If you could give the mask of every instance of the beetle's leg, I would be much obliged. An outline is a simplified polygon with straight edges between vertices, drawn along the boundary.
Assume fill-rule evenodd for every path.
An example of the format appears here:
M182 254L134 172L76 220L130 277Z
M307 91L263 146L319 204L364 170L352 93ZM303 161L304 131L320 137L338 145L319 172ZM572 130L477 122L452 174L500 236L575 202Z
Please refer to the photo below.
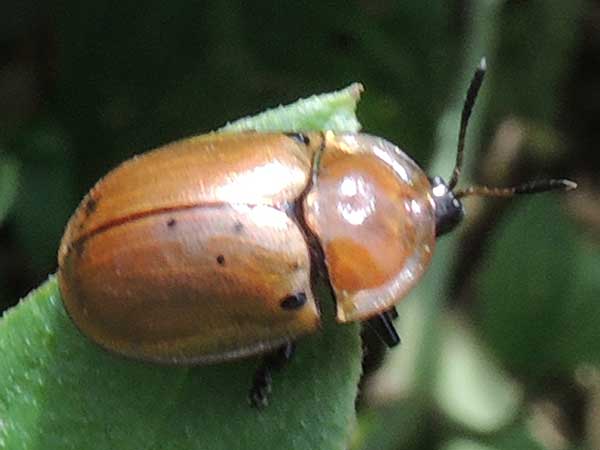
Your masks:
M388 310L386 312L391 318L393 320L397 319L399 316L397 310L395 306L393 306Z
M295 349L295 342L288 342L275 351L265 356L261 364L255 373L252 386L250 390L249 399L252 406L258 408L262 408L268 405L268 397L271 391L272 377L272 371L280 369L286 365L293 356Z
M390 348L399 344L401 340L393 324L393 320L399 316L394 306L392 308L367 321L367 323L375 332L380 339Z

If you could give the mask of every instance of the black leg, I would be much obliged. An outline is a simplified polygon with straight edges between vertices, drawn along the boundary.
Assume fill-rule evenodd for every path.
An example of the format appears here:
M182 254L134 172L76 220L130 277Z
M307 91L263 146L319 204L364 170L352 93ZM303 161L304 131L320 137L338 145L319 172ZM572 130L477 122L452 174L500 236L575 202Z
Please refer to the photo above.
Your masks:
M367 323L375 332L380 339L390 348L399 344L401 340L393 324L393 320L398 317L395 307L392 307L391 309L382 313L375 317L368 320Z
M396 307L392 307L387 311L386 312L391 318L393 320L397 319L399 317L398 313L396 309Z
M261 364L256 371L254 377L252 386L249 395L249 400L252 406L256 408L265 408L268 404L268 397L271 391L272 377L272 371L279 370L286 365L293 356L295 349L295 343L288 342L277 350L265 356Z

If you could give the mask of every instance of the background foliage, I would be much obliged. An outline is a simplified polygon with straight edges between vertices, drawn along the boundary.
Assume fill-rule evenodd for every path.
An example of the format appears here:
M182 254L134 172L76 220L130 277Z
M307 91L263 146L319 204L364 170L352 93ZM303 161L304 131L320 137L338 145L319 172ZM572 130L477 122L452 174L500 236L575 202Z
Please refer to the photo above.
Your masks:
M454 237L440 241L433 267L417 291L400 305L398 326L404 338L404 345L387 356L378 371L379 349L369 349L352 449L599 449L600 367L600 207L596 150L600 109L600 48L600 3L590 0L377 1L336 2L212 1L131 2L100 0L92 3L63 0L51 5L27 0L0 5L0 303L8 308L56 269L55 254L64 224L86 190L108 169L135 153L178 138L216 128L232 119L315 93L333 90L359 80L367 87L358 111L364 130L396 142L423 165L445 175L450 173L457 129L457 111L471 70L484 53L490 69L468 141L470 176L462 180L498 185L548 175L568 176L581 184L577 193L549 195L500 202L467 200L468 220Z

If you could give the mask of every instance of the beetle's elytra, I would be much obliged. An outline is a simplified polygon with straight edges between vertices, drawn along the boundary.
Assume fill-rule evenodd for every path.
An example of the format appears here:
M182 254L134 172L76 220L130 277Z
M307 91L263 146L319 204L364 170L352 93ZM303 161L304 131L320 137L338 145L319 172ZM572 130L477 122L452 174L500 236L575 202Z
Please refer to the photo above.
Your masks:
M58 278L65 307L79 330L103 347L128 357L169 364L199 364L234 359L281 349L285 360L291 356L292 342L299 336L316 331L320 323L319 299L314 296L314 284L321 279L329 285L336 304L338 322L370 320L389 347L400 342L392 323L395 304L413 287L429 265L437 236L453 229L464 215L460 197L473 194L502 195L575 187L569 180L549 180L501 189L479 187L453 192L459 176L466 127L484 72L483 64L477 71L469 89L462 116L456 169L448 185L438 177L430 179L404 152L386 140L365 134L324 132L212 134L179 141L127 161L100 180L86 196L68 224L60 246ZM265 404L269 377L266 365L258 371L251 397L254 404Z

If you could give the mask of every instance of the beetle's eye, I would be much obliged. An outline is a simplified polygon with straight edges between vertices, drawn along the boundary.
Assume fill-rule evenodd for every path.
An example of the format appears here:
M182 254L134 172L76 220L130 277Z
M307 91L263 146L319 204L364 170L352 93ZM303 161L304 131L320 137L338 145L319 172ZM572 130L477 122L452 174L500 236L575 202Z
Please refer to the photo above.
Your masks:
M432 185L432 193L435 205L436 236L440 236L451 231L460 223L464 216L464 210L461 202L457 199L444 180L440 177L435 177L430 180Z
M280 304L283 309L289 310L293 310L298 309L304 305L307 301L307 297L304 292L300 292L295 294L291 294L287 296L282 299Z
M310 143L310 139L306 134L300 133L290 132L292 133L285 133L287 136L296 141L304 145L308 146Z

